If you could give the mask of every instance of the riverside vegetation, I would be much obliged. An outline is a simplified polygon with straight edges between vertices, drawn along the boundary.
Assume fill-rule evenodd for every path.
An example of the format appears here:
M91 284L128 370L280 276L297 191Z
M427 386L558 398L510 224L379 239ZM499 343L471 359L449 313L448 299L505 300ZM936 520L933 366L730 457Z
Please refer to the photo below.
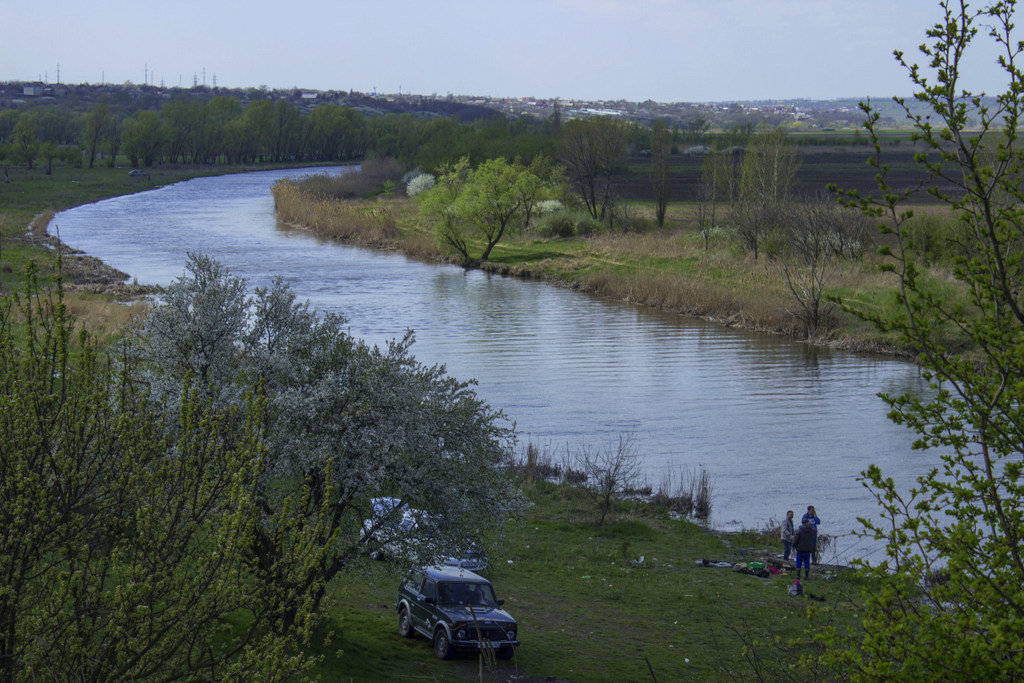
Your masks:
M737 229L730 228L727 206L718 207L719 224L704 228L700 203L668 204L664 229L656 226L654 204L640 201L623 202L616 208L624 217L609 225L577 207L567 187L549 183L527 213L524 203L510 212L515 219L484 260L469 257L470 250L479 255L488 248L489 238L472 230L462 231L463 252L451 249L451 239L438 232L451 233L450 217L439 208L423 209L426 198L446 190L440 185L410 198L404 189L427 174L405 173L395 160L366 162L362 171L281 181L272 188L277 215L287 223L309 229L322 236L364 246L395 250L423 260L463 262L495 273L545 280L559 285L759 331L766 331L847 349L896 354L911 353L898 339L834 305L830 299L852 301L878 312L895 311L893 278L880 270L871 226L850 211L817 199L806 202L787 201L786 213L809 227L802 237L814 259L793 258L768 239L767 256L756 260L744 247ZM938 206L920 205L908 227L914 236L914 245L926 260L926 275L939 287L950 281L946 241L955 224ZM849 226L845 245L833 227L843 221ZM454 198L441 207L455 206Z

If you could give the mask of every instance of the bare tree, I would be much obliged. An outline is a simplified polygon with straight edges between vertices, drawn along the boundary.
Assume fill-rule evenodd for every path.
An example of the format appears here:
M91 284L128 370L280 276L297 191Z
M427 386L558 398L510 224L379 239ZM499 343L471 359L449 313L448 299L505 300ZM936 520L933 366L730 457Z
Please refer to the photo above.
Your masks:
M753 253L756 261L766 238L773 232L781 228L786 213L785 206L789 200L798 162L783 130L777 128L758 131L753 137L743 161L739 181L739 204L735 219L736 227L745 248Z
M823 196L817 196L805 201L792 204L789 210L784 212L783 229L784 239L767 252L773 266L783 277L789 290L796 300L798 307L793 313L803 324L806 336L809 340L822 332L830 316L833 306L824 302L824 294L827 275L836 255L834 244L838 226L849 220L852 211Z
M669 199L669 184L668 167L671 150L672 137L665 120L655 120L652 125L650 137L651 159L651 180L656 209L656 217L659 228L663 228Z
M627 130L624 122L608 117L598 117L593 119L569 121L562 128L562 148L560 159L565 166L568 180L574 191L581 197L588 212L594 220L603 221L609 218L618 193L617 185L625 173L625 161L627 149Z
M617 497L635 486L641 474L641 465L639 452L636 445L635 432L619 434L617 445L611 442L599 451L584 445L576 455L576 468L582 470L586 477L586 490L597 503L600 516L597 524L602 526Z
M697 202L699 230L704 239L706 251L709 247L710 233L717 224L717 214L719 205L725 201L731 204L736 184L736 165L735 154L728 150L715 150L707 155L702 163L701 176Z

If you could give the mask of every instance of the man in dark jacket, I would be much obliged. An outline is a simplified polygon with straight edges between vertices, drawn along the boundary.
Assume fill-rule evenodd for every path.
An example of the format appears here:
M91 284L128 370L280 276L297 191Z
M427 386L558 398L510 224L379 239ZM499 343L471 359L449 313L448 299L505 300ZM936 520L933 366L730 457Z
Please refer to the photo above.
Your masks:
M782 523L780 533L784 551L783 560L789 560L790 555L795 532L793 519L794 515L793 510L788 510L785 518Z
M796 531L793 544L796 551L796 566L798 578L801 565L805 568L804 578L809 578L810 556L816 549L817 534L816 527L812 521L805 516L800 527Z

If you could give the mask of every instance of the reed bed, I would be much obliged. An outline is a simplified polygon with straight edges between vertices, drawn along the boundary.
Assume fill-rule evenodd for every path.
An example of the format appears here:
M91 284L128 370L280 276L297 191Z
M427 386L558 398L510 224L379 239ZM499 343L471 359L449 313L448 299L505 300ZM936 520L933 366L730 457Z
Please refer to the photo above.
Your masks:
M333 198L315 195L304 190L298 183L287 180L279 180L271 188L278 218L288 224L301 226L325 238L376 247L395 248L398 244L400 233L396 220L387 208L371 202L339 201Z
M323 198L348 199L369 198L384 192L384 187L391 187L395 191L400 191L403 169L400 163L392 158L365 160L357 170L339 174L312 174L298 179L296 183L301 189L314 196Z
M30 225L30 230L32 235L38 237L45 237L48 233L48 226L55 214L52 209L48 209L41 212L34 217Z
M65 301L68 310L74 317L77 324L105 343L115 339L138 324L149 309L149 303L145 300L137 300L127 303L115 301L95 295L71 292L66 294Z

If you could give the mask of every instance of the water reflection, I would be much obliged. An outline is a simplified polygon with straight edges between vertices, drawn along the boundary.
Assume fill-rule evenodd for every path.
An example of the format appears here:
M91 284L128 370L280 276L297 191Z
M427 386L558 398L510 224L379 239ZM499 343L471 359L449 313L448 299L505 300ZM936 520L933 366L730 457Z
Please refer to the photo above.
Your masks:
M146 282L165 284L181 274L187 250L209 254L258 286L279 275L317 308L344 313L354 334L376 345L416 331L415 355L426 363L444 363L455 377L478 379L480 394L515 421L521 436L561 453L584 442L600 447L623 431L635 431L650 482L655 486L684 470L707 467L714 489L713 523L723 527L761 527L766 520L814 503L822 516L824 533L843 533L856 526L856 516L873 515L874 503L856 479L861 470L876 461L905 486L934 459L911 452L912 435L890 423L877 392L921 391L922 382L913 365L875 357L835 352L606 300L536 282L514 280L454 267L423 264L397 255L340 246L276 223L269 184L290 172L275 171L197 180L63 212L55 219L65 240Z

